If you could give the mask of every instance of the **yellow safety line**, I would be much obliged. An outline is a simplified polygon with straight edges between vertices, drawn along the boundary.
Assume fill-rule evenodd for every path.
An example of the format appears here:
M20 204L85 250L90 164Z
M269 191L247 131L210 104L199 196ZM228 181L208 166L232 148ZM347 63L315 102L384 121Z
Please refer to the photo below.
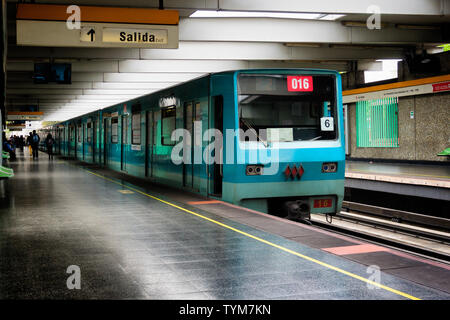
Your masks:
M421 300L421 299L400 291L370 280L339 268L333 266L315 259L294 251L268 241L235 228L212 219L172 203L151 195L129 186L123 184L93 172L86 169L82 169L87 172L101 178L111 182L122 186L146 196L151 198L198 217L216 224L233 231L268 245L289 253L320 265L351 277L396 294L407 298L413 300Z

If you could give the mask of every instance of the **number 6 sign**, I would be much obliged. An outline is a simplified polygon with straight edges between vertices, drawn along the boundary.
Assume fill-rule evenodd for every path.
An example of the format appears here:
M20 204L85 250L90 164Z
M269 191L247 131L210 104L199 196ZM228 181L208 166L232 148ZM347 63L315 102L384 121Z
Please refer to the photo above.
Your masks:
M332 117L322 117L321 120L321 131L334 131L334 118Z
M313 90L313 77L311 76L288 76L287 79L287 83L288 91L292 92L312 92Z

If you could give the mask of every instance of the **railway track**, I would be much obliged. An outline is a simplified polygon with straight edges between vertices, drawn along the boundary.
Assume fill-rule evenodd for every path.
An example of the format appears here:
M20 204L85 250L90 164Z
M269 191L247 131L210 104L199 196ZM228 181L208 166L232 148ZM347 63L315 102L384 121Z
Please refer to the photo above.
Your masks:
M332 223L328 223L324 215L320 215L316 214L311 216L311 223L318 227L340 233L364 239L376 243L382 244L387 246L448 263L450 262L450 219L429 216L408 212L350 202L344 202L342 211L332 219Z

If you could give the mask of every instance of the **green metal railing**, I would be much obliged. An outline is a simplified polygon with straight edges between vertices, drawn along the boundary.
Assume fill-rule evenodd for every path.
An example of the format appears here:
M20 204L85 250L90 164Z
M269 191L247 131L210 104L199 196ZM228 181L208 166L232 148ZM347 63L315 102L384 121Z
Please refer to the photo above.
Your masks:
M364 101L360 101L356 103L356 129L357 147L398 147L398 97L388 98Z

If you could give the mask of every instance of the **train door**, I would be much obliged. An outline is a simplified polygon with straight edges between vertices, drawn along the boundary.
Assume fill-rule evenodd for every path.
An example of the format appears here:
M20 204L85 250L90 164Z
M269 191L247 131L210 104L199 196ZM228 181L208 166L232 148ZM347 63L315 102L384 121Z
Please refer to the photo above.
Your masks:
M128 116L124 115L122 117L122 135L121 154L121 168L122 172L127 170L126 166L127 158L126 146L128 141Z
M62 128L57 128L56 131L56 133L58 137L58 143L56 144L58 149L57 152L57 154L61 154L61 146L63 139L64 139L62 133L61 135L62 131Z
M82 128L81 126L82 133L82 137L81 141L82 145L82 156L83 162L85 159L85 155L86 151L85 150L87 146L87 137L86 139L87 125L84 123L82 123Z
M153 147L154 143L153 136L153 112L151 111L147 111L146 114L146 134L145 147L146 145L145 154L145 173L146 177L151 177L152 175L152 165Z
M192 138L193 148L192 160L193 166L193 187L196 191L200 191L201 187L201 183L202 179L200 179L203 172L203 164L202 157L203 159L202 140L202 134L203 134L201 125L195 125L195 123L201 124L202 118L201 105L199 101L194 104L193 116L194 122L194 126Z
M151 171L150 173L152 177L158 174L159 157L160 153L159 150L161 143L162 139L161 134L161 112L160 110L158 111L154 111L153 114L152 138L151 165Z
M92 138L92 162L95 163L96 161L97 143L97 121L93 121L92 124L91 134Z
M77 123L79 124L76 124L76 133L75 150L75 157L77 160L80 155L79 146L79 145L82 141L82 136L81 123Z
M70 157L70 151L71 135L71 128L69 124L66 128L66 135L67 137L66 142L67 140L66 145L66 156Z
M71 146L72 134L72 130L70 125L69 124L68 129L67 136L68 134L67 144L67 156L70 157L71 153Z
M190 102L184 105L184 126L183 149L183 187L193 188L193 163L192 151L193 129L193 104Z
M223 167L222 160L223 150L222 141L219 139L215 139L214 151L211 153L215 160L211 167L212 171L211 175L213 178L213 184L212 191L213 195L218 196L222 196ZM219 132L223 133L223 96L215 96L213 102L213 121L214 129L218 130Z
M60 130L57 126L53 131L53 137L54 141L53 148L53 154L58 154L59 152L60 137L59 134Z
M107 149L108 143L107 145L108 140L107 135L108 137L107 122L107 118L104 119L103 128L103 163L105 167L107 164Z
M74 157L76 156L76 128L74 123L70 128L70 143L69 148L70 146L69 152L69 156Z

